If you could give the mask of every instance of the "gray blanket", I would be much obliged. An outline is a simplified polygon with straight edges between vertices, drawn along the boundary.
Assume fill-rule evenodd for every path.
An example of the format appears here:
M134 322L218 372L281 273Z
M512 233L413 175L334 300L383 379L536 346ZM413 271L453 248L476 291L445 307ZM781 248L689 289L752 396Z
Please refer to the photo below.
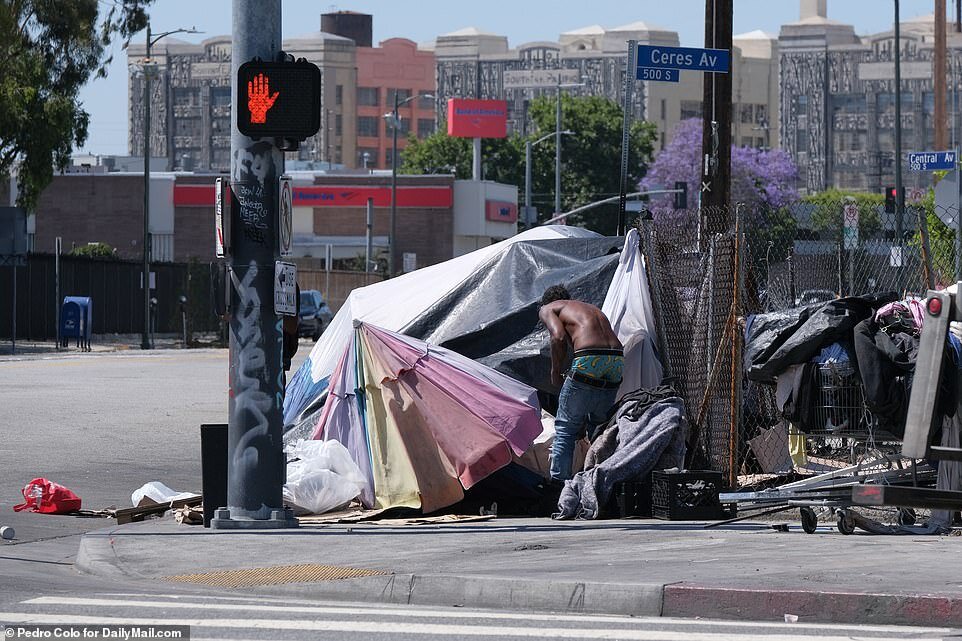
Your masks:
M558 519L597 519L601 509L607 502L616 483L644 476L654 470L684 466L686 430L683 401L677 397L670 397L652 404L639 415L633 412L633 404L622 404L616 416L616 426L612 426L596 440L589 451L588 461L596 461L594 466L579 473L566 482L559 499L559 512L552 517ZM611 453L611 436L618 441Z

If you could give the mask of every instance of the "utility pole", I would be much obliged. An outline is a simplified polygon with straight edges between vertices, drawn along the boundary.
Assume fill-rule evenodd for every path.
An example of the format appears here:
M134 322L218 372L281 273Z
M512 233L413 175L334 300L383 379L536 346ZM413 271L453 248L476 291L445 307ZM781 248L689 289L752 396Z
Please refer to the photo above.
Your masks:
M901 50L899 4L899 0L894 0L894 48L893 52L895 68L894 74L895 92L895 167L896 209L895 232L897 245L901 247L903 240L903 228L904 190L902 182L902 161L901 138L902 129L901 116L901 77L900 58Z
M730 203L732 83L732 73L705 73L703 87L703 140L700 189L702 206L708 208L701 219L707 233L719 233L727 231L734 221L733 213L727 210ZM733 0L706 0L705 21L705 48L732 50Z
M935 146L936 150L947 150L946 75L947 34L946 13L946 0L935 0L935 41L933 65L934 92Z
M151 98L150 75L151 68L150 51L152 43L149 20L146 29L146 43L145 62L143 68L143 73L145 90L144 101L144 209L142 248L142 280L144 320L141 349L152 349L149 332L150 310L150 285L149 281L150 269L149 200L150 172L150 114Z
M560 82L560 72L557 90L556 115L555 140L555 205L554 214L555 216L561 213L561 136L562 114L562 86Z
M264 61L276 61L281 47L281 0L233 0L233 34L231 64L232 89L231 170L231 255L229 269L230 306L228 464L227 508L217 509L210 525L216 529L276 528L297 526L291 512L283 507L282 487L286 480L286 462L282 447L282 325L274 307L275 262L278 257L278 180L284 171L284 158L275 138L251 139L238 130L238 74L240 65L257 57ZM278 95L269 85L270 77L265 74L256 79L248 106L263 119Z

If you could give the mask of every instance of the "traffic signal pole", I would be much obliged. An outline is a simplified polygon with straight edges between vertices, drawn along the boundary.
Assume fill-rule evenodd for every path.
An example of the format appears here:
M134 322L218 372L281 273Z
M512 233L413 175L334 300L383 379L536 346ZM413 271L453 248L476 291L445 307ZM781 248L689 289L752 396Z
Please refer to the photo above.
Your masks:
M274 138L251 139L238 131L238 71L241 64L256 57L269 62L276 59L281 47L281 0L233 0L232 82L231 183L231 256L229 260L230 318L228 457L227 507L216 510L211 526L216 529L278 528L298 525L291 512L283 507L282 489L286 476L286 464L282 448L282 373L282 323L274 308L275 262L278 258L278 179L284 172L284 157ZM262 123L277 97L265 76L248 87L251 121Z

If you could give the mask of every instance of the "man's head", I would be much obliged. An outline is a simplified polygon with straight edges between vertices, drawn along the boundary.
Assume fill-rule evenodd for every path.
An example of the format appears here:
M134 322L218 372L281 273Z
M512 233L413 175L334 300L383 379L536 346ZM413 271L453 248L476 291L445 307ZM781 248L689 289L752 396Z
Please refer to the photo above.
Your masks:
M555 285L546 289L543 295L541 302L542 306L549 304L558 300L570 300L571 296L567 289L561 285Z

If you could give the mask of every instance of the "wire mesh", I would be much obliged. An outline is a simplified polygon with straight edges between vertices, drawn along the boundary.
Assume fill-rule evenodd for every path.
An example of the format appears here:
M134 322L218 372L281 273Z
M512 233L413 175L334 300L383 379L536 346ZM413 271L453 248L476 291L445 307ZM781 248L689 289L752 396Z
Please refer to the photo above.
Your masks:
M957 208L938 208L931 197L906 208L900 216L887 210L881 195L862 195L856 198L814 198L789 206L741 205L700 211L652 208L650 220L640 222L646 257L652 267L652 293L661 307L660 344L669 375L687 405L692 432L689 438L689 467L720 471L730 487L741 485L740 478L793 467L782 453L819 453L830 447L837 453L875 450L876 443L890 442L894 437L879 430L876 419L866 407L858 372L836 364L817 370L814 428L806 435L790 437L777 402L774 386L747 381L743 375L745 318L755 314L820 303L839 297L891 292L900 298L924 295L927 289L942 288L962 279L962 243L959 238Z

